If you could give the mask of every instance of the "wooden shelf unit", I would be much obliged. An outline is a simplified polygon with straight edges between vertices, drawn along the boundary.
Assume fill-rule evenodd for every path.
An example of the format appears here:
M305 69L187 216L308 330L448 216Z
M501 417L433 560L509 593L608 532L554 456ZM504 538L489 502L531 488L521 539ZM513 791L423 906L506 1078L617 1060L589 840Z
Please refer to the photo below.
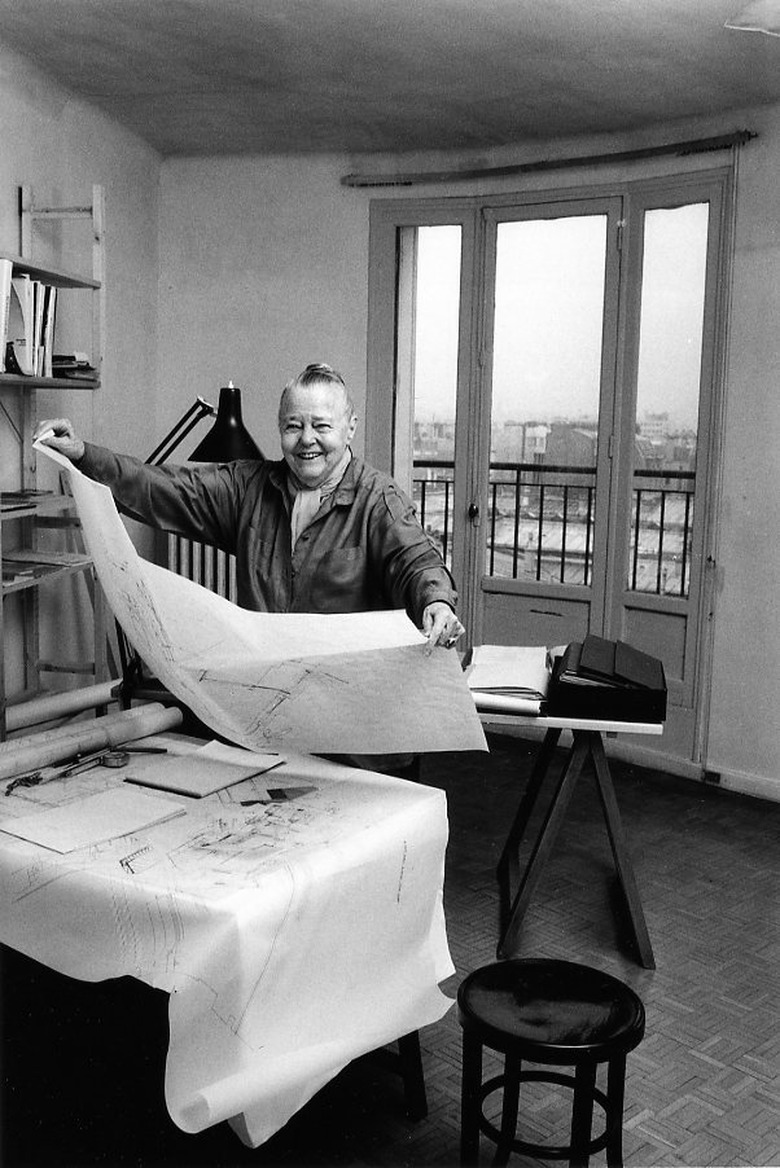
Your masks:
M0 558L20 566L19 578L0 584L0 742L6 738L6 710L9 704L48 692L41 684L42 675L49 673L87 674L89 682L107 681L107 626L104 601L89 558L80 547L80 528L71 499L65 494L37 492L37 456L32 446L37 390L96 391L101 385L105 305L104 280L104 215L102 187L93 186L91 202L85 206L60 208L36 205L31 187L20 187L20 226L21 254L0 253L12 262L14 275L26 274L61 291L92 296L90 361L95 371L94 378L32 376L7 372L0 374L0 423L9 425L19 450L17 482L8 490L13 499L0 507ZM61 662L43 660L41 653L41 621L39 591L42 586L53 587L74 574L83 574L93 615L94 650L92 660ZM91 275L82 276L37 262L33 257L36 226L41 222L86 219L91 225ZM12 618L21 622L14 632L21 647L23 682L7 693L6 610L10 597L16 608ZM59 550L41 547L41 536L45 529L58 529L56 539L68 545ZM22 564L27 564L34 574L21 577ZM29 492L29 499L14 497Z

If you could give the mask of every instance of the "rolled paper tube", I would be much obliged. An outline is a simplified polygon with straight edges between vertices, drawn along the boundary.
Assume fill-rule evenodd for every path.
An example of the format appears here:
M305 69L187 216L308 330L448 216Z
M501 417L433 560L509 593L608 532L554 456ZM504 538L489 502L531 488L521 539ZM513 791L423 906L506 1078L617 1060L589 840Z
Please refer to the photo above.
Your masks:
M44 732L0 744L0 780L17 776L47 765L61 762L74 756L116 746L155 734L174 729L183 722L183 713L178 707L166 707L159 703L151 703L126 711L51 731Z
M57 741L64 738L70 740L84 731L91 728L94 724L90 722L82 722L65 725L0 743L0 759L9 754L15 754L19 749L34 744L42 744ZM148 704L137 706L125 711L116 712L101 720L103 725L112 726L118 719L122 725L127 721L134 721L150 708Z
M24 728L79 713L92 708L109 704L117 700L116 691L121 683L115 679L100 684L38 697L7 708L6 715L6 731L11 733Z
M540 699L508 695L502 695L472 690L471 692L478 712L489 712L535 716L539 716L541 703Z

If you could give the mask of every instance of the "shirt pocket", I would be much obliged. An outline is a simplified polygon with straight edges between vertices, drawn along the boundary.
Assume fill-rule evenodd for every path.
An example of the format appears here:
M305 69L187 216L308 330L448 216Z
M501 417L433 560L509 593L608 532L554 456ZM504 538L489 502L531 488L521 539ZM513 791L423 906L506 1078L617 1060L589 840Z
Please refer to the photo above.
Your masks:
M367 556L364 548L356 546L331 550L320 559L311 581L311 603L315 611L344 612L365 610L372 607L367 570Z

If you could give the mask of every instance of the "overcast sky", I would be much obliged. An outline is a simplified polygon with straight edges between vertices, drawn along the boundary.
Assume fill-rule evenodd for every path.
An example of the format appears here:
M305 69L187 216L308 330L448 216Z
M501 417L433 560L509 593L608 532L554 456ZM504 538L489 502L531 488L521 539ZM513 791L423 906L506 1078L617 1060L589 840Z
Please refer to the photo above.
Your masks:
M538 420L596 415L599 389L606 220L604 216L499 223L497 266L493 383L493 419ZM638 412L668 412L672 422L695 429L697 414L707 214L706 204L650 212L646 219ZM455 227L422 228L419 235L416 394L418 418L453 418L458 324L459 229Z

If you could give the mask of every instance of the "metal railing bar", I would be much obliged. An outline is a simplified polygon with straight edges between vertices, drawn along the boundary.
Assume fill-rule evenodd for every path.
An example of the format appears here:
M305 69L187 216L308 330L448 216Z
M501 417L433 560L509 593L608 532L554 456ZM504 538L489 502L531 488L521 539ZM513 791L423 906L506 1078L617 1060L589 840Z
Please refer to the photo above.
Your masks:
M664 533L664 524L666 504L666 492L661 492L659 511L660 518L659 525L658 547L657 556L656 589L657 594L661 595L663 580L663 555Z
M632 567L632 590L636 590L637 586L638 558L639 552L639 537L641 518L642 494L641 489L635 492L635 517Z
M563 492L563 500L561 542L560 563L560 579L561 583L565 583L566 553L567 529L568 519L569 493L569 489L568 485L564 485Z
M496 504L497 498L497 484L493 483L492 486L491 511L490 555L489 563L490 565L489 575L494 575L495 557L495 535L497 508Z
M536 565L536 577L537 581L541 580L541 569L542 555L544 516L544 504L545 488L544 484L540 484L538 489L539 493L537 550Z
M687 595L688 555L691 530L691 513L693 500L691 494L686 495L682 553L681 580L680 595L683 596Z
M445 480L445 498L444 511L443 534L443 557L446 562L449 542L449 528L450 506L450 480Z
M512 575L513 579L517 579L518 569L519 547L520 500L521 496L521 483L519 471L515 476L514 501L513 566Z

